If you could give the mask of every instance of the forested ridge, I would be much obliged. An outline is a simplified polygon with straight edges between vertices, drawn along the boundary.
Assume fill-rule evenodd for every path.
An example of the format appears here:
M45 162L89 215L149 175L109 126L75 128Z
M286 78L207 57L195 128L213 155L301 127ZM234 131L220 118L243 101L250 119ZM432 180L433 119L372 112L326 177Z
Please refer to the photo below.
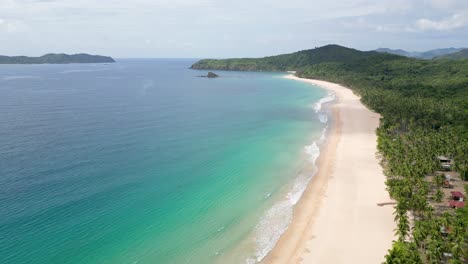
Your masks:
M201 60L193 65L193 69L241 70L256 71L295 71L298 77L318 79L339 83L351 88L360 95L363 103L382 115L380 125L376 132L378 136L378 146L387 180L387 188L392 198L396 201L395 214L397 240L386 256L386 263L465 263L468 250L467 246L468 212L466 206L462 209L440 208L433 205L445 200L443 190L444 176L437 172L442 168L437 156L447 156L453 160L453 170L457 171L465 182L468 176L468 60L424 60L370 51L365 52L334 45L329 45L319 48L283 55L254 59Z
M447 54L435 57L434 59L444 59L455 60L468 59L468 49L463 49L455 53L453 53Z
M83 53L70 55L66 54L60 54L50 53L39 57L17 56L0 56L0 64L55 64L78 63L110 63L115 62L113 58L105 56L95 55L91 55Z

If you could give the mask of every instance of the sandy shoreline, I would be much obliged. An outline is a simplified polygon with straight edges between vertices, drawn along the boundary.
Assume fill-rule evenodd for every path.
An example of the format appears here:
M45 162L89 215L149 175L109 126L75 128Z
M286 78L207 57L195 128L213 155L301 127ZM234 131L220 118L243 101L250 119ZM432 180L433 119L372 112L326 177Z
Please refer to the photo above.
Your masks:
M298 78L290 74L286 78L307 82L324 88L335 93L337 100L331 107L333 116L333 120L326 143L322 148L320 156L317 162L319 170L308 186L301 199L295 207L293 220L288 229L283 235L273 250L268 254L262 263L381 263L394 238L393 232L395 225L393 218L393 206L378 207L377 203L391 201L385 189L385 178L376 156L376 139L375 131L379 123L379 115L372 112L362 105L358 96L354 95L351 90L336 84L323 81Z

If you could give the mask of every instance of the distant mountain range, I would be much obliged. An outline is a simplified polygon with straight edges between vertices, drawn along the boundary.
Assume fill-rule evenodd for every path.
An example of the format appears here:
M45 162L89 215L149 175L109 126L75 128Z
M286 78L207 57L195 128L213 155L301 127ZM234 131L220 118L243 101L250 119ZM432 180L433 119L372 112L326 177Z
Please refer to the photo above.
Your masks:
M444 55L435 57L434 59L448 59L453 60L468 59L468 49L463 49L457 52Z
M80 63L111 63L116 61L113 58L105 56L85 54L84 53L71 55L65 54L57 54L51 53L38 57L16 56L0 56L0 64L57 64Z
M436 49L423 52L415 52L407 51L400 49L378 48L380 49L375 50L375 51L383 53L387 53L399 55L409 57L424 59L432 59L436 57L442 56L459 52L460 51L464 49L462 48L450 48Z

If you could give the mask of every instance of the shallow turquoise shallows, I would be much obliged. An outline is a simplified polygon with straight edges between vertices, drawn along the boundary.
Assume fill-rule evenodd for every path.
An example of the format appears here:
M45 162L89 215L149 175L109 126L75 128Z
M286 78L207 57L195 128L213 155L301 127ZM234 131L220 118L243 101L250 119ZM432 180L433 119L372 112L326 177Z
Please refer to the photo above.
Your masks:
M253 263L262 259L273 246L290 221L292 208L312 174L303 169L318 153L314 142L318 142L326 125L320 121L315 105L327 92L311 85L282 78L284 73L215 72L222 77L213 79L195 77L208 72L187 69L195 60L119 60L114 64L22 65L0 65L0 264L131 263Z

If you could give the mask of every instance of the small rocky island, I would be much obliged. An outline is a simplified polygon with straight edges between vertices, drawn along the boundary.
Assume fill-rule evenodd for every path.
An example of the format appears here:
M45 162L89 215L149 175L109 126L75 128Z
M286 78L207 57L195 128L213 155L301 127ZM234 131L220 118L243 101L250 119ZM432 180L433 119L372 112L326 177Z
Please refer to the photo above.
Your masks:
M112 58L107 56L93 55L83 53L70 55L66 54L57 54L51 53L38 57L16 56L0 56L0 64L57 64L80 63L112 63L116 61Z
M212 78L216 78L220 76L212 72L208 72L208 74L206 75L202 75L197 77Z

